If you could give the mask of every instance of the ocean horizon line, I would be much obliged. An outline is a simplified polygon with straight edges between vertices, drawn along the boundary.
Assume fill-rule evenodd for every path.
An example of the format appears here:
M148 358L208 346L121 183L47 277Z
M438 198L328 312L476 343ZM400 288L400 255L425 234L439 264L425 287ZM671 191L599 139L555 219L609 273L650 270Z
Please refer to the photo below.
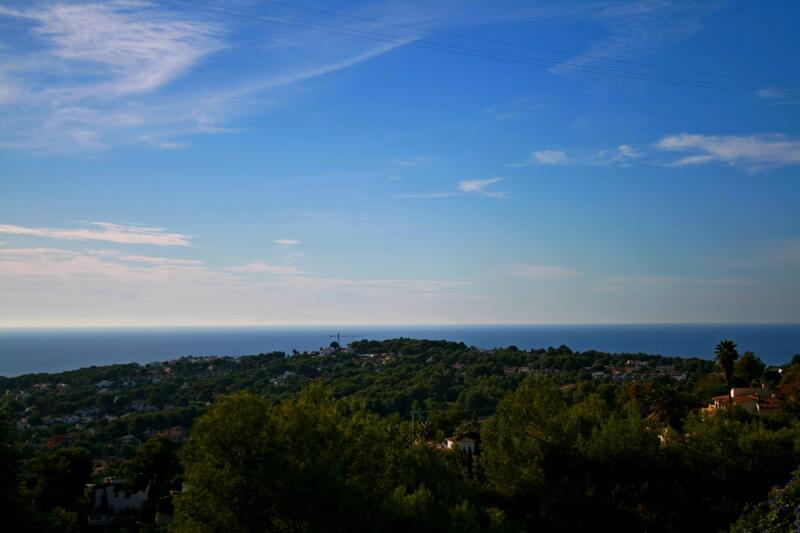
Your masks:
M225 355L236 356L273 352L314 351L336 340L344 344L363 339L380 341L399 337L432 340L446 340L486 349L514 346L527 350L565 345L576 351L594 350L612 353L643 353L670 356L713 358L714 347L722 339L733 339L743 351L752 351L769 364L784 364L800 351L800 325L761 323L739 324L681 324L659 323L607 324L491 324L353 325L345 324L278 326L205 326L26 328L0 329L0 375L61 371L94 365L167 360L190 355Z
M274 329L284 328L291 329L322 328L389 328L398 327L431 328L454 327L465 328L498 327L636 327L679 326L683 327L732 326L800 326L800 322L549 322L527 323L502 322L492 323L426 323L375 323L371 324L357 323L282 324L195 324L153 325L72 325L52 326L44 325L6 326L0 325L0 331L39 330L155 330L182 329L239 329L265 328Z

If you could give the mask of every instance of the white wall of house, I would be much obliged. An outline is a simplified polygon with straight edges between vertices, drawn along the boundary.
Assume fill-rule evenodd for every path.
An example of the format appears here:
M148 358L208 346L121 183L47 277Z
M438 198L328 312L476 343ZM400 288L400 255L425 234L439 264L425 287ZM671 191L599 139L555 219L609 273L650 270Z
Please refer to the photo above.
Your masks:
M113 483L107 485L99 486L94 489L94 504L96 509L102 508L105 493L107 499L109 511L119 511L131 509L141 509L147 499L149 487L143 491L134 492L126 488L125 484Z

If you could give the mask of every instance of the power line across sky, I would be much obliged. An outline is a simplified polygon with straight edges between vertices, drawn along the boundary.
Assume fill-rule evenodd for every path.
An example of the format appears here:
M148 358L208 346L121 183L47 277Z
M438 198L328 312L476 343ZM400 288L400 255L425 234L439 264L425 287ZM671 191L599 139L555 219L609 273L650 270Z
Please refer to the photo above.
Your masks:
M798 84L760 78L643 63L612 57L585 55L574 52L539 47L522 43L517 43L390 22L269 0L262 0L268 4L318 12L328 15L412 30L421 35L412 37L351 28L345 26L295 17L267 14L231 6L193 0L169 0L174 4L197 11L245 19L251 21L292 27L387 44L401 44L415 48L515 64L545 68L558 67L560 71L596 76L601 76L698 88L746 93L755 93L765 87L722 81L722 79L768 83L773 85L769 89L772 94L785 97L799 97L800 92L787 88ZM528 49L534 51L565 55L618 64L627 70L602 66L570 63L547 58L513 54L482 48L456 45L433 41L424 37L424 33L485 42L489 44ZM655 69L684 73L680 77L649 72L644 69Z
M445 36L525 49L571 57L580 57L588 59L620 64L715 77L798 87L800 83L774 80L768 79L677 67L658 65L651 63L639 62L611 56L590 54L538 46L528 44L489 38L461 33L440 30L432 28L418 26L353 15L335 11L316 8L272 0L260 0L261 2L291 9L313 12L349 19L380 24L392 27L410 29L438 35Z

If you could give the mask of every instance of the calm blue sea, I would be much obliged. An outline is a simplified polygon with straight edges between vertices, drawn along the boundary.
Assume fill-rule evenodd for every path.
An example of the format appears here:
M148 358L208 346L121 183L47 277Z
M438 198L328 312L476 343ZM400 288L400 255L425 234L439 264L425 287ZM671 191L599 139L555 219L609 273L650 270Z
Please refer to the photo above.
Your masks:
M28 373L61 371L96 365L132 362L144 363L190 355L242 355L273 351L310 350L325 346L331 341L330 335L341 331L343 343L362 338L377 339L404 337L453 340L483 348L502 347L513 344L522 349L566 345L575 350L595 349L608 352L642 353L712 358L715 344L723 338L731 338L739 345L740 351L751 350L769 364L784 364L800 351L800 325L565 325L449 326L244 327L85 329L0 329L0 375L11 376Z

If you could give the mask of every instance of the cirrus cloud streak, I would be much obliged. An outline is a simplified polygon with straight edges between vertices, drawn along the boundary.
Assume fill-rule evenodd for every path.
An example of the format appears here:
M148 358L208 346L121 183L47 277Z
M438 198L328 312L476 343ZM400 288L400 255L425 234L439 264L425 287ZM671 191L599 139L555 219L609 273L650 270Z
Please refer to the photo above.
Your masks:
M14 235L30 236L68 240L93 240L125 244L141 244L163 246L191 246L189 236L179 233L169 232L162 228L149 227L136 225L125 225L106 222L89 222L90 228L77 228L73 229L57 228L31 227L4 224L0 224L0 233Z

